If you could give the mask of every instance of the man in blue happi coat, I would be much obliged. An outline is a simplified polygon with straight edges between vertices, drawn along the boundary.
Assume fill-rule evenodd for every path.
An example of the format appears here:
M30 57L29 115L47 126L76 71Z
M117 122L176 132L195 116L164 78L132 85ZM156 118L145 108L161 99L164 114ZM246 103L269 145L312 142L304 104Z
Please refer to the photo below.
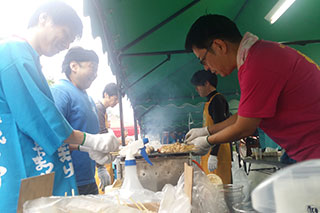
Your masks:
M0 211L16 212L21 179L44 174L55 172L53 195L71 194L71 189L77 190L71 158L68 144L82 144L92 158L101 159L108 157L109 152L117 150L119 145L115 137L111 135L97 135L89 134L73 129L55 106L52 95L42 72L39 57L43 55L52 56L63 50L69 48L69 44L82 35L82 24L80 18L70 6L60 1L47 2L37 9L30 19L27 31L24 36L5 39L0 42L0 170Z

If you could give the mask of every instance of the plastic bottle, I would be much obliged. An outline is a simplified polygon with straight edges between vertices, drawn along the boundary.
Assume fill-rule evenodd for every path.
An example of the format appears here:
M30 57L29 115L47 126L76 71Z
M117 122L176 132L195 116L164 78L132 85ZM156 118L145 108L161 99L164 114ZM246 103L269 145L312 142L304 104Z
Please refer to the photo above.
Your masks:
M141 184L138 178L136 164L135 156L134 155L138 153L140 149L140 152L144 159L151 165L152 165L145 150L145 144L149 142L147 138L145 138L142 140L133 141L120 151L120 155L123 156L125 155L125 170L124 181L120 190L122 196L127 198L131 197L134 193L138 193L143 191L145 190Z

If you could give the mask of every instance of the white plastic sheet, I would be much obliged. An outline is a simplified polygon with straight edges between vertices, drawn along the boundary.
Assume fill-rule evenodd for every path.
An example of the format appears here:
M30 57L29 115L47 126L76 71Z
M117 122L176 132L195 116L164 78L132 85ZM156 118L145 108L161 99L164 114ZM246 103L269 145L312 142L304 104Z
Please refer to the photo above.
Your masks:
M27 201L24 205L23 212L26 213L67 213L65 212L72 213L102 213L106 212L111 213L137 213L141 212L137 209L131 208L126 206L118 205L109 200L103 199L103 196L92 196L89 195L85 196L76 196L70 197L72 196L64 197L45 197L36 199L31 201Z
M159 192L153 192L149 190L145 190L135 192L130 199L121 195L121 190L115 190L105 195L91 195L67 197L49 197L36 199L32 201L27 201L24 205L24 213L65 213L84 212L95 213L106 212L111 213L115 212L124 213L132 213L141 212L139 210L125 206L127 204L132 204L132 200L143 203L160 203L159 213L170 213L191 212L196 213L200 212L209 213L223 213L228 212L228 210L224 200L224 196L216 185L212 184L207 177L198 167L195 167L192 197L192 205L190 204L190 200L184 192L184 174L182 174L176 186L168 184Z

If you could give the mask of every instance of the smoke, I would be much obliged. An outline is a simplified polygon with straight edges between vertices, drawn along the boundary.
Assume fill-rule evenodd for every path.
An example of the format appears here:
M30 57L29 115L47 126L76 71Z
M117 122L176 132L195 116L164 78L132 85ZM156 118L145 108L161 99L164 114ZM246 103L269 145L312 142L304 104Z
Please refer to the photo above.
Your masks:
M149 138L149 136L154 136L159 138L163 132L170 132L174 131L179 132L187 132L188 128L189 114L191 113L193 122L191 125L192 128L202 126L202 118L203 102L196 105L191 104L187 103L179 106L173 104L169 104L164 106L158 106L158 105L148 109L141 106L139 107L140 111L143 108L146 113L141 117L140 121L141 129L143 129L143 134L147 134Z

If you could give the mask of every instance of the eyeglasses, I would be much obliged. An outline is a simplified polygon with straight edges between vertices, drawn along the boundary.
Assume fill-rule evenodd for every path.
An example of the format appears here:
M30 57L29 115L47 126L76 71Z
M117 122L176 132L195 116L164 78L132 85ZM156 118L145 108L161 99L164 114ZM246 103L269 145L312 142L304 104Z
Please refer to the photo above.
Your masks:
M206 57L207 55L209 50L210 50L212 43L213 45L213 40L212 40L206 49L206 51L202 59L200 59L200 63L203 65L206 65L206 61L205 63Z

